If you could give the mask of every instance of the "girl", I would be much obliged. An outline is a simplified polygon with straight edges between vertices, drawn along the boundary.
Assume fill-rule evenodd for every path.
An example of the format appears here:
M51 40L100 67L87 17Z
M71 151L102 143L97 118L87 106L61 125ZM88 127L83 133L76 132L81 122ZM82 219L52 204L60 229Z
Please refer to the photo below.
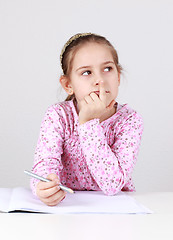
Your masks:
M66 101L52 105L47 111L41 125L40 135L36 149L34 164L32 171L37 174L46 177L53 181L47 182L42 182L35 179L31 179L31 186L33 193L39 197L41 201L50 206L57 205L64 198L66 193L58 187L60 183L75 190L101 190L107 195L112 195L116 194L120 191L133 191L135 190L131 177L136 161L143 130L143 124L140 115L126 104L121 105L116 102L122 69L121 65L119 64L117 52L108 40L101 36L90 33L83 33L71 37L64 47L61 54L61 63L63 74L60 79L60 83L68 94Z

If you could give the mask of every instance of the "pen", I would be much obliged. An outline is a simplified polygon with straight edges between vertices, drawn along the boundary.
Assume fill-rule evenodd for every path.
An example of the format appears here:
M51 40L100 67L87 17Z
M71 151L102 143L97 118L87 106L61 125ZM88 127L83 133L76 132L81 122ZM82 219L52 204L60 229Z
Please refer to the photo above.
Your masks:
M40 176L29 171L25 170L24 173L25 173L31 177L38 179L45 182L49 182L52 181L48 179ZM59 187L63 190L70 193L74 193L75 192L71 189L67 187L60 184L59 183Z

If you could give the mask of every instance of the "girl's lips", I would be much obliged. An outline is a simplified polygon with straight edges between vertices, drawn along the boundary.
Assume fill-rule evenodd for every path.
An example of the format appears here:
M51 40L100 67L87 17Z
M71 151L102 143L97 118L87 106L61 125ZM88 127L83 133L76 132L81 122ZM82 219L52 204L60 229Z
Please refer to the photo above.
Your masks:
M92 91L99 96L100 92L101 91ZM109 91L104 91L107 93L109 93Z
M99 95L100 92L98 91L94 91L95 94Z

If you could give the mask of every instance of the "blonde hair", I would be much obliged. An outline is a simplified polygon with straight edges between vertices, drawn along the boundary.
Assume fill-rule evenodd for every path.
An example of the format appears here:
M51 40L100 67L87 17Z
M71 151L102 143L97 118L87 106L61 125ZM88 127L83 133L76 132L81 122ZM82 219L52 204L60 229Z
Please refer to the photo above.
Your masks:
M105 37L92 33L78 33L70 38L64 46L62 50L60 58L61 64L62 69L65 76L69 76L72 69L73 60L76 53L79 48L84 45L88 43L94 43L103 44L109 47L113 57L114 62L116 66L118 73L122 74L121 73L123 69L121 65L120 66L117 52L113 46ZM69 95L66 99L66 101L68 101L74 98L74 95Z

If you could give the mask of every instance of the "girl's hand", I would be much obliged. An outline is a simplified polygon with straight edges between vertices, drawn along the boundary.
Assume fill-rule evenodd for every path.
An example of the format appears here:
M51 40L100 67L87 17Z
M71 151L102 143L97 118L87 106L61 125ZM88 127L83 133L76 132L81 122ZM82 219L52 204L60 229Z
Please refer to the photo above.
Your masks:
M97 118L101 120L101 117L110 111L114 107L115 101L116 100L113 100L109 103L108 104L107 94L110 94L105 92L104 83L102 80L99 84L99 96L95 93L93 92L89 95L84 98L84 99L80 101L79 106L79 124L82 124L86 122L95 118Z
M51 180L50 182L44 182L42 181L38 182L36 190L36 193L40 200L44 203L49 206L54 206L56 205L64 199L66 195L66 192L60 189L59 184L60 182L57 176L58 175L51 173L53 174L49 174L47 178Z

